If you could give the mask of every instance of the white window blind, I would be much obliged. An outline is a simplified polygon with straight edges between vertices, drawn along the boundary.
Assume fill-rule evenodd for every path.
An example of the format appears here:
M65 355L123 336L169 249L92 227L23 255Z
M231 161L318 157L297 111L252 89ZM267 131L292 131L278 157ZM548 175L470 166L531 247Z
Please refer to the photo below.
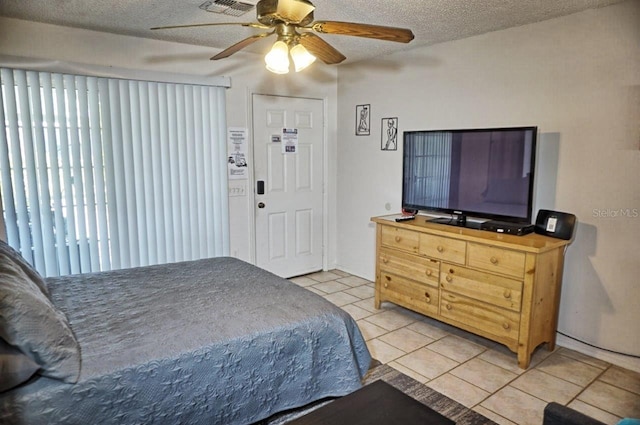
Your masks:
M225 88L104 78L2 68L0 72L1 97L0 120L0 185L8 243L14 247L44 275L51 276L107 270L228 255L229 245L226 165Z

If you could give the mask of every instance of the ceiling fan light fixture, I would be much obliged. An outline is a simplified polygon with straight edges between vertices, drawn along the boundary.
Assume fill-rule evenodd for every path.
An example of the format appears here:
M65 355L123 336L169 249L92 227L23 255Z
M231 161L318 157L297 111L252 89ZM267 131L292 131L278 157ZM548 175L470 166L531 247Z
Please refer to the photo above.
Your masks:
M293 60L296 72L301 71L311 65L316 59L316 57L310 53L304 46L300 44L296 44L290 51L291 56Z
M289 72L289 51L288 47L286 43L282 41L276 41L272 47L270 51L265 57L266 68L270 71L277 74L285 74Z

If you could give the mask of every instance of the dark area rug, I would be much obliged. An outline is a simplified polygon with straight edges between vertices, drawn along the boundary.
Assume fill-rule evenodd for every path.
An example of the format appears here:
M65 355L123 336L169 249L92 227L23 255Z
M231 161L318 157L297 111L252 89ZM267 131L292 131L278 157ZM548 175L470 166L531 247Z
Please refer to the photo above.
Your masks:
M435 411L452 420L459 425L497 425L497 424L478 413L419 382L412 378L385 364L382 364L371 369L364 378L365 385L380 379L388 383L406 394L428 406Z
M497 425L497 424L478 413L470 409L389 366L384 364L375 363L363 379L363 384L367 385L378 380L382 380L429 407L435 411L452 420L458 425ZM283 425L326 404L332 400L323 400L312 405L291 411L278 414L255 425Z

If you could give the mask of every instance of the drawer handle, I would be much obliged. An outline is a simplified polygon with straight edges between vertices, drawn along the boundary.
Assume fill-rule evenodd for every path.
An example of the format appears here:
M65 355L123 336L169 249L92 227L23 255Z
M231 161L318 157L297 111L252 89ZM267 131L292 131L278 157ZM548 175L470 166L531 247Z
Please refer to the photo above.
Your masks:
M391 277L387 275L385 275L385 278L388 280L386 281L391 281Z
M446 304L446 309L448 310L452 310L452 305L450 304Z
M453 277L449 275L448 274L445 278L446 281L450 283L451 281L452 283Z
M387 264L389 260L387 259L389 258L384 257L383 259L382 257L382 262L386 264Z
M491 263L495 265L499 264L498 263L498 258L494 257L491 257L490 260Z
M401 241L401 237L399 236L395 236L395 240L396 242L400 242Z
M442 253L444 251L444 247L440 245L438 246L436 247L438 248L436 248L439 253Z
M384 283L384 288L388 288L388 283Z
M428 277L432 276L433 272L432 270L428 269L426 271L426 276L430 276Z
M426 302L429 303L431 302L431 300L430 296L428 292L425 292L425 294Z
M507 289L506 291L505 289L503 296L507 299L511 298L511 291Z
M505 322L503 324L503 328L506 330L508 330L510 327L509 323Z

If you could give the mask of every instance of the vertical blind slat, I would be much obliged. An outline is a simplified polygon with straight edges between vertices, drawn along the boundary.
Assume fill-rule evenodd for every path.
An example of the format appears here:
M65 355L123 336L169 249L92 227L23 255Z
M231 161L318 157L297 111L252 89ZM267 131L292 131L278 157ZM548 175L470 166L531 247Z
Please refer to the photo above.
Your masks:
M40 78L42 86L42 91L44 110L44 115L46 123L46 150L48 151L51 191L52 203L51 207L54 215L54 228L55 240L54 259L55 269L51 272L47 269L47 275L67 274L70 273L69 266L69 255L66 246L66 232L64 231L65 225L62 206L63 206L60 179L60 173L58 153L57 134L54 101L54 89L52 83L52 75L49 73L41 73Z
M147 264L157 264L157 244L155 232L155 203L153 189L152 158L150 134L150 122L149 124L150 110L148 88L149 83L145 82L139 82L139 91L140 125L139 129L140 133L140 157L142 181L142 190L144 194L144 198L145 206L143 210L145 214L145 238L147 245L145 250L147 253Z
M36 265L40 261L47 274L55 274L57 271L55 245L53 231L53 220L51 206L51 200L49 187L48 166L43 121L44 123L43 109L42 105L39 74L35 72L27 72L27 79L32 106L33 140L33 146L34 160L31 167L35 184L37 188L36 198L31 202L37 204L40 215L40 225L32 228L32 232L40 231L39 237L41 244L40 249L35 249L36 244L34 242L34 250L36 254Z
M175 142L171 144L170 150L171 162L170 161L171 187L171 200L173 219L174 251L174 261L180 261L184 259L183 228L180 206L183 199L181 192L182 185L180 148L179 146L180 140L179 136L180 132L180 119L178 105L178 90L177 85L172 84L167 94L169 111L169 138Z
M171 165L170 146L169 142L170 138L170 117L173 118L169 111L169 97L168 92L170 85L164 84L160 86L158 104L162 106L158 117L160 125L159 136L161 162L160 164L162 187L162 197L163 201L162 206L165 218L164 223L164 229L158 230L164 233L165 242L166 261L171 262L175 261L175 241L173 229L173 208L171 200L172 196L172 181L173 173Z
M59 74L54 76L54 84L56 88L56 112L60 126L59 135L60 141L59 145L62 169L63 198L64 202L63 213L67 220L65 225L68 238L66 242L69 252L69 261L70 273L81 273L80 258L80 250L77 242L76 221L76 217L73 198L71 159L69 129L72 124L67 113L66 91L63 76Z
M34 76L32 72L22 73L18 76L19 94L20 98L27 100L20 103L19 116L21 122L23 141L22 147L24 156L23 164L26 181L25 189L28 208L29 219L32 223L31 228L31 234L33 246L33 257L34 265L41 268L45 267L41 218L40 207L38 200L40 196L37 180L37 167L34 147L36 143L35 136L37 126L41 126L41 121L39 124L35 122L37 117L32 117L32 111L31 104L34 100L39 103L39 92L34 97L33 90L29 83L29 75ZM35 87L38 87L37 82Z
M206 244L208 236L206 232L206 213L204 205L205 199L197 195L203 192L203 179L198 176L203 176L203 164L204 160L203 149L203 139L204 141L202 113L200 113L202 101L202 88L194 88L192 105L194 106L193 116L194 122L193 127L194 131L195 155L195 166L192 171L195 177L194 197L195 201L195 210L197 218L198 229L196 243L196 252L206 252Z
M106 230L101 228L101 232L105 238L101 245L101 258L108 262L108 269L120 269L120 249L111 250L111 246L120 247L119 231L109 231L118 229L117 212L117 198L114 184L108 184L115 181L113 145L112 140L113 139L111 105L111 99L108 80L100 78L97 85L98 95L99 115L102 143L104 170L104 196L105 208L104 212L106 216L104 223L99 224L106 226Z
M215 139L212 133L212 127L211 120L207 117L215 117L215 112L212 107L211 100L214 93L207 88L203 88L203 97L201 105L201 109L203 129L203 154L204 168L203 172L204 178L204 184L203 188L204 192L211 195L204 198L204 214L206 234L206 244L205 251L207 256L211 256L215 251L215 240L213 206L213 199L214 193L212 167L208 164L212 164L216 161L212 155L212 145Z
M199 232L197 228L198 218L196 191L197 186L196 177L196 155L197 143L195 137L195 129L194 110L193 106L194 100L194 91L192 86L185 86L185 118L187 123L186 128L186 140L194 141L194 147L188 148L187 144L184 145L187 156L187 188L189 195L189 201L188 205L189 215L189 225L188 225L190 241L190 254L186 259L193 259L199 248Z
M130 86L131 118L130 122L131 126L133 163L133 183L135 194L135 198L137 206L136 211L137 234L139 243L138 253L139 257L139 264L144 266L149 264L149 255L147 251L148 246L147 227L145 220L146 213L145 210L147 206L145 197L144 186L144 174L142 152L142 143L140 97L140 83L136 81L129 81Z
M131 111L129 82L122 80L120 83L120 98L121 122L123 146L124 180L124 189L126 193L126 215L128 224L129 236L129 248L130 256L129 261L131 266L140 265L139 240L137 221L137 213L138 205L136 199L133 148L133 137L131 121L132 121Z
M87 272L90 268L90 261L87 234L86 217L84 205L84 188L82 184L73 184L73 180L82 181L82 164L80 140L80 130L78 122L77 109L76 85L74 76L64 76L64 83L66 92L71 95L66 96L69 125L70 153L71 154L70 161L71 177L69 181L69 190L73 195L73 199L69 207L74 210L76 218L77 240L81 272ZM70 241L71 245L75 242Z
M78 124L80 128L80 150L82 173L82 177L84 184L84 194L81 207L84 211L86 219L86 241L89 252L89 267L87 271L94 270L99 268L99 251L98 246L96 186L93 172L94 166L102 166L99 164L95 163L96 158L92 148L92 144L90 122L90 114L88 96L88 79L81 76L76 76L78 104Z
M185 88L182 86L176 86L176 103L177 127L179 168L180 190L180 201L176 206L180 214L181 230L178 234L181 236L182 249L180 259L185 260L191 258L191 251L189 217L188 167L186 142L187 140L187 130L185 107Z
M109 123L108 130L110 137L105 136L105 156L112 166L107 166L107 179L108 183L107 193L109 208L109 218L111 227L110 236L111 247L117 247L118 249L112 248L111 257L113 269L125 268L130 266L129 260L130 254L128 235L128 222L126 212L126 190L124 184L124 178L122 146L122 131L119 107L120 99L119 83L115 80L106 80L106 86L105 90L109 95L104 97L106 101L103 105L103 119Z
M99 92L98 83L98 79L90 76L87 80L88 91L90 140L93 163L92 172L93 179L95 186L95 217L97 221L95 244L99 254L95 257L96 263L92 263L92 269L110 270L109 243L107 205L105 190L105 171L104 150L102 140L102 130Z
M11 164L9 146L11 127L10 119L11 115L10 112L11 104L7 101L7 96L12 96L9 92L5 97L5 90L13 92L13 78L10 70L6 69L0 69L0 122L4 123L9 122L9 128L4 128L0 135L0 169L2 197L4 206L6 234L8 242L15 246L19 240L19 236L17 226L17 216L14 199L13 188L13 180L11 174ZM4 113L7 109L7 114Z
M18 225L18 232L20 240L31 240L31 235L29 224L30 220L26 192L26 183L23 173L23 165L21 140L20 133L30 138L30 131L20 131L20 118L18 112L28 100L26 96L26 81L24 71L16 71L15 76L15 86L16 90L7 90L9 123L12 140L11 144L13 172L12 176L15 182L14 188L15 202ZM34 259L33 252L30 246L20 245L20 253L29 261L33 263ZM17 103L16 93L21 100L20 104Z
M215 180L217 188L214 192L214 204L221 206L214 208L214 215L218 217L215 223L216 230L222 234L216 238L216 252L220 252L229 253L230 245L230 240L228 200L228 192L227 169L226 160L227 154L226 137L226 122L225 95L224 91L217 90L221 92L216 98L216 116L211 120L216 122L216 142L214 146L216 147L215 155L216 159L212 163L213 169L218 171ZM222 161L217 158L222 158Z
M157 261L159 263L165 263L167 257L166 252L165 215L162 185L163 181L162 171L160 139L160 123L159 121L160 113L159 92L161 84L155 83L149 83L149 91L148 95L149 103L150 147L151 162L152 188L154 203L153 209L155 218L155 226L152 231L156 238L155 242Z

